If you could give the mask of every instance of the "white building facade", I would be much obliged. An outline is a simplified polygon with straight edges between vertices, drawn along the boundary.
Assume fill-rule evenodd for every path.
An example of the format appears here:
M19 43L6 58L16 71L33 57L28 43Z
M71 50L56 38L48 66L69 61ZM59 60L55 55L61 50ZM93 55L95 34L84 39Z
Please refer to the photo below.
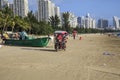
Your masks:
M96 26L95 27L96 23L95 19L91 18L90 14L88 13L85 18L85 28L95 28Z
M69 19L70 27L76 28L77 26L77 18L73 13L69 12Z
M13 11L14 11L14 5L13 4L9 4L9 8Z
M88 13L85 18L83 15L82 17L78 17L77 23L78 21L78 27L83 28L96 28L96 20L90 17L90 14Z
M9 5L8 0L0 0L0 9L3 9L4 7Z
M63 15L64 13L69 13L69 17L68 22L69 20L69 26L73 28L76 28L77 26L77 18L73 13L69 12L65 12L63 13L61 13L61 23L62 21L61 25L64 24Z
M14 0L14 15L23 17L27 16L29 10L28 7L28 0Z
M113 26L114 26L116 30L120 30L120 21L119 23L120 18L119 18L115 16L113 18Z
M56 14L59 18L60 16L60 7L56 6L55 7L55 16Z
M49 21L49 18L52 16L58 15L56 16L60 17L60 8L56 6L55 5L51 0L38 0L38 21Z

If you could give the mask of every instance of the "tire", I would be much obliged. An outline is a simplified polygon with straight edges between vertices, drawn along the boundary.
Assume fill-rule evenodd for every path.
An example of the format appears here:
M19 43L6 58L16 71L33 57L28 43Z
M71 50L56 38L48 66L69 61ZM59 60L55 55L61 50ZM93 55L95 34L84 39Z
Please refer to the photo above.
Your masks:
M57 43L55 45L55 51L57 52L58 51L58 47L59 47Z
M64 45L64 52L66 49L66 45Z

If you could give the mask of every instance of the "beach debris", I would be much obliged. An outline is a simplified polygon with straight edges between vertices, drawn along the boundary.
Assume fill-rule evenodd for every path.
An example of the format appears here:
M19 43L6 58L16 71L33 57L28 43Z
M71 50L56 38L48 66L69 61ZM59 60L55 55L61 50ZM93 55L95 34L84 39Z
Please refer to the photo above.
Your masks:
M113 56L115 54L108 52L104 52L103 55L112 55Z
M82 40L82 37L80 35L79 40Z
M103 62L103 66L106 66L108 64L104 63Z
M2 45L0 45L0 48L2 48Z

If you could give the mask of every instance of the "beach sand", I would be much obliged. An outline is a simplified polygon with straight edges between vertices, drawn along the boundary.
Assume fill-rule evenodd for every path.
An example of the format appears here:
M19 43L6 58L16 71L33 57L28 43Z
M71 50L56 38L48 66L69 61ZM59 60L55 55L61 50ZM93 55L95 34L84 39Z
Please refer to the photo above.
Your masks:
M107 35L99 34L83 34L78 36L74 41L72 37L70 37L68 38L67 47L66 51L61 51L55 52L54 48L53 47L52 41L51 40L48 46L43 48L37 47L24 47L6 46L2 46L2 48L0 48L0 80L120 80L120 38L112 37L108 37ZM82 38L80 41L79 38L81 36Z

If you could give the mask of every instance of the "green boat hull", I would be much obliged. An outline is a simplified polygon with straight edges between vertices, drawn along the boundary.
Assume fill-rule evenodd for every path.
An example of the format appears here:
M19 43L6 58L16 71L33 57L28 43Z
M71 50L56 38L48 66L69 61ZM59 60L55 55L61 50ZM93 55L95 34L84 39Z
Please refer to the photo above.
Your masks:
M44 37L42 38L31 39L21 40L15 40L9 39L5 40L5 45L9 45L18 46L22 46L35 47L43 47L47 46L48 42L49 42L49 38L48 37Z

